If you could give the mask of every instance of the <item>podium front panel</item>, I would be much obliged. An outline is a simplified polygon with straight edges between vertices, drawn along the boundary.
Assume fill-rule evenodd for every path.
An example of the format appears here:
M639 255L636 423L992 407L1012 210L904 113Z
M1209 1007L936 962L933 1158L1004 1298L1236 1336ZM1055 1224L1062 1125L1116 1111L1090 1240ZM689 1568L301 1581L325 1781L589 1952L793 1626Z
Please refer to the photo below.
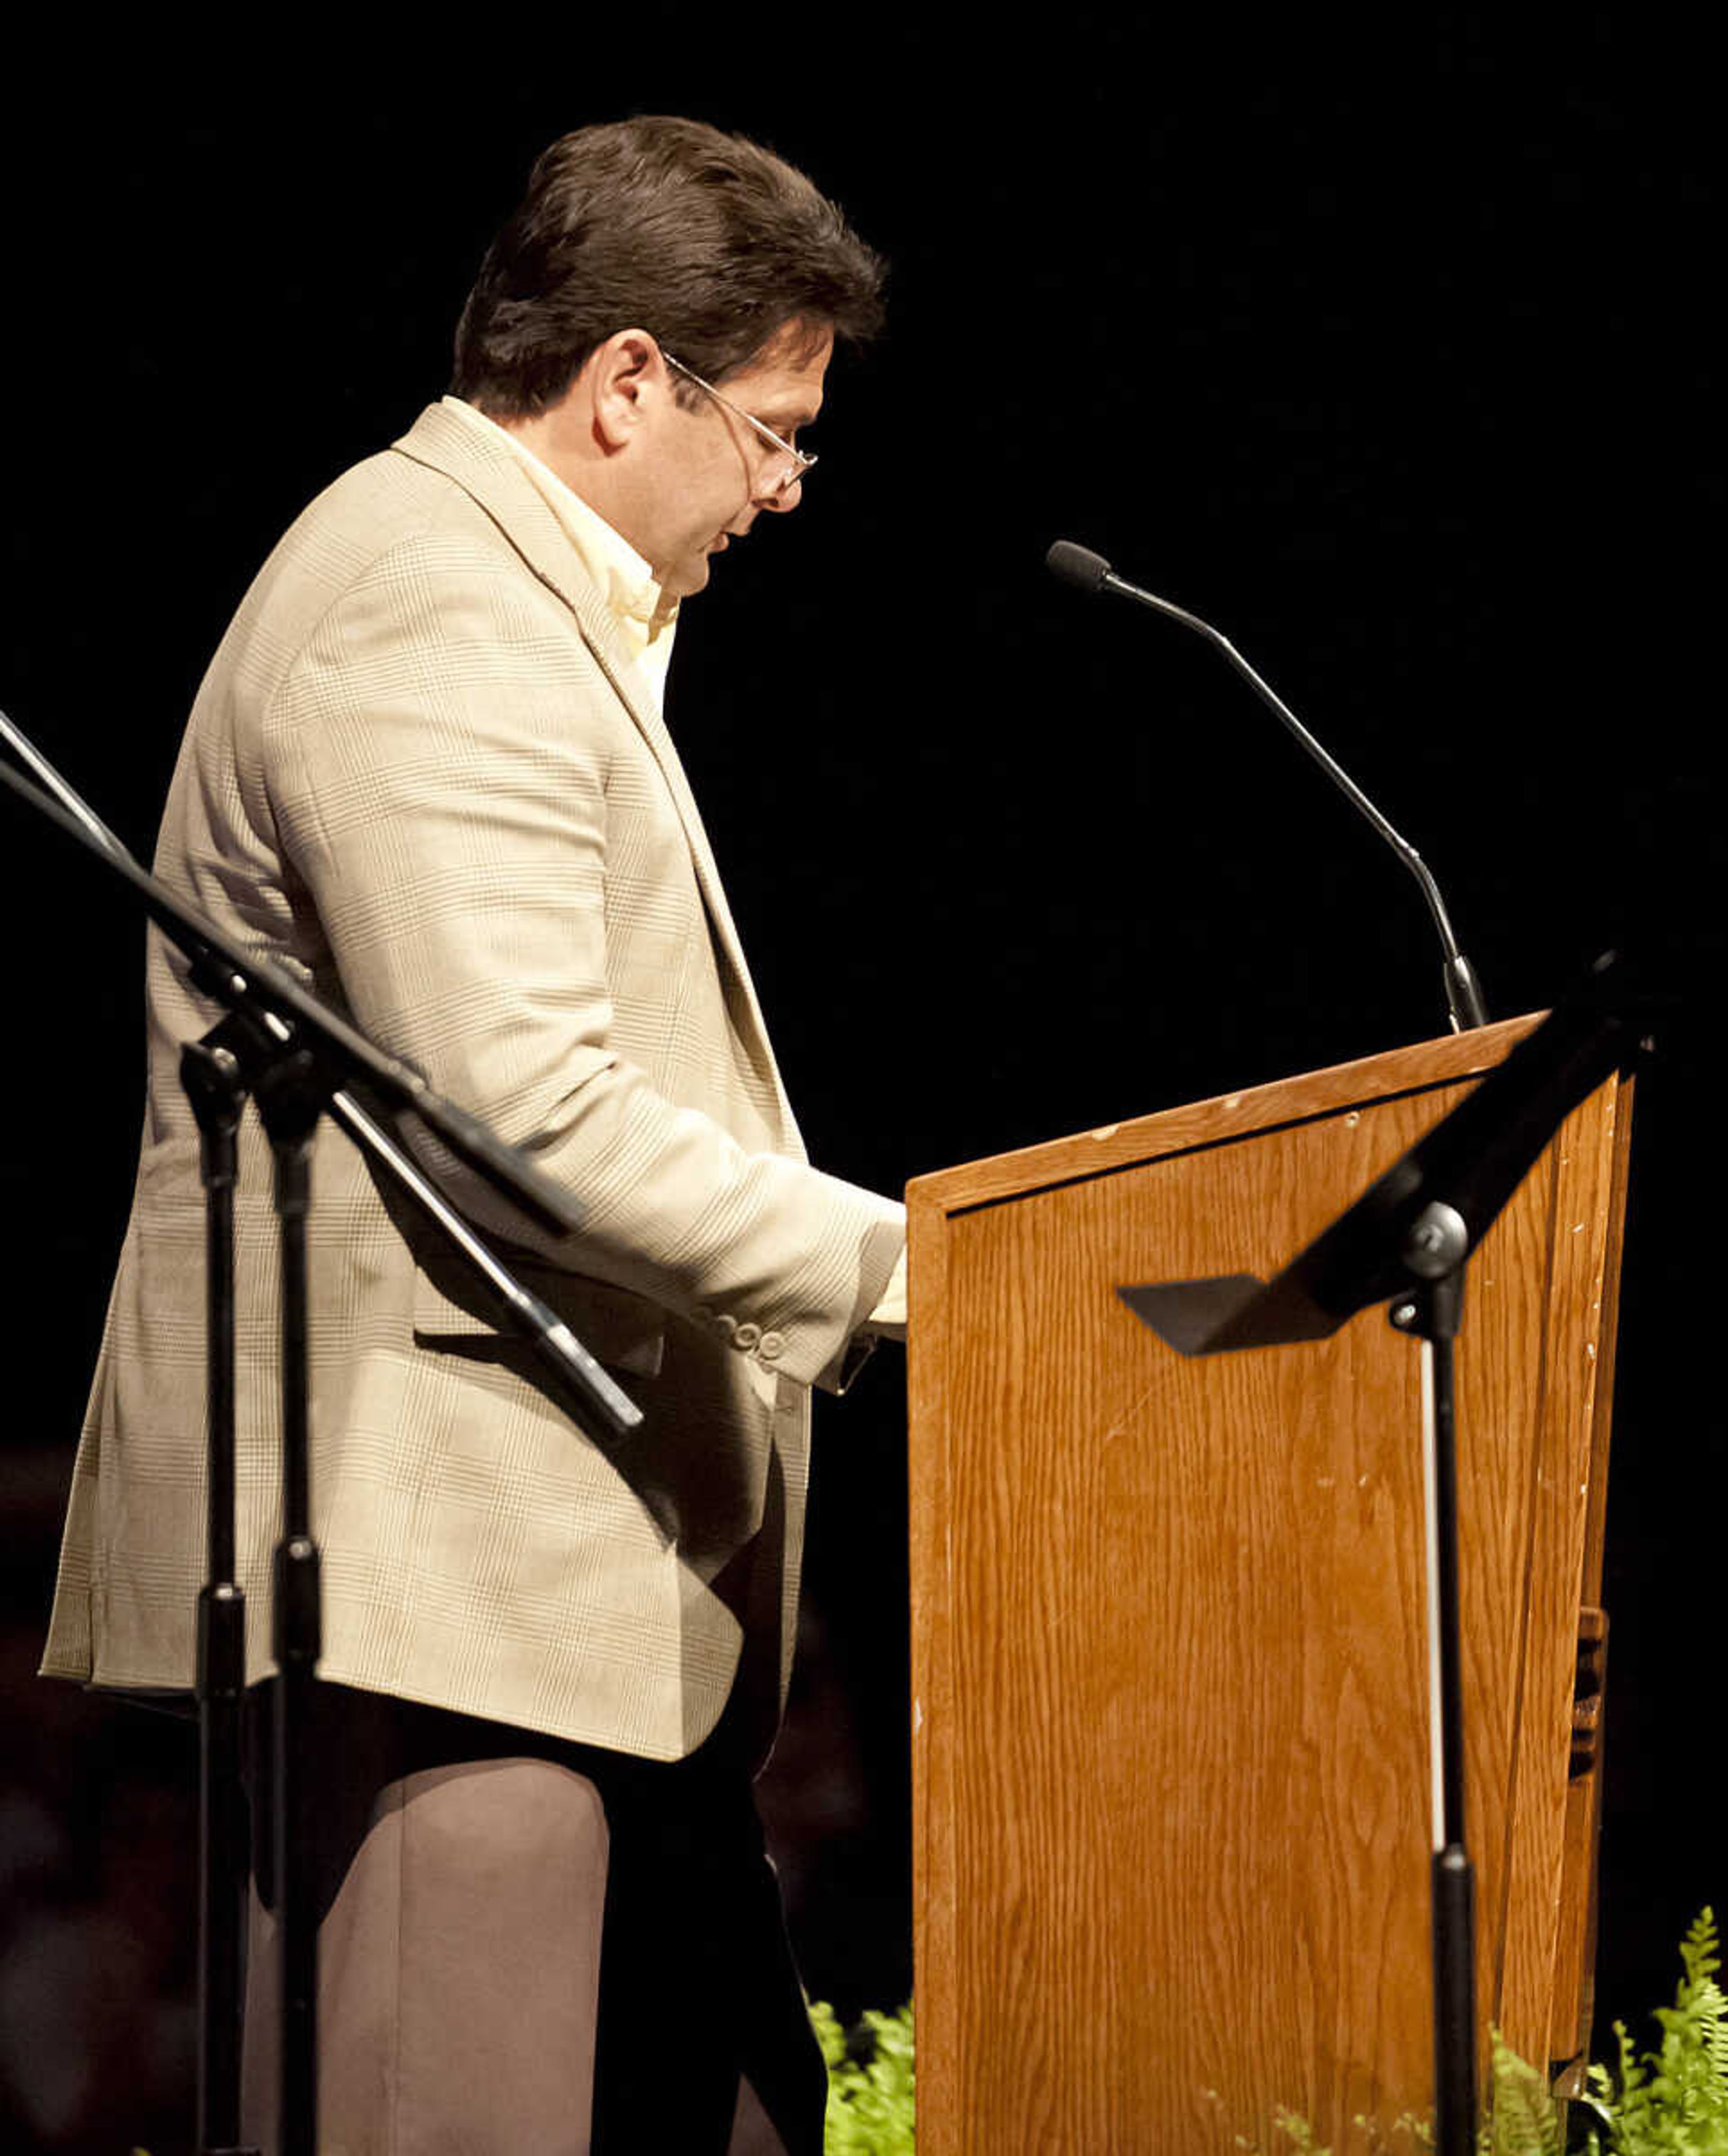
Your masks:
M1186 1362L1163 1346L1117 1299L1117 1286L1247 1270L1268 1277L1462 1096L1458 1042L1369 1063L1356 1088L1334 1072L1113 1130L1105 1166L1084 1139L989 1163L913 1185L913 1563L920 2150L1232 2151L1238 2134L1269 2140L1274 2106L1295 2108L1341 2151L1358 2112L1391 2120L1432 2102L1428 1870L1430 1835L1419 1352L1373 1309L1325 1342ZM1561 1906L1578 1610L1597 1594L1587 1576L1608 1249L1623 1172L1612 1084L1577 1112L1473 1259L1458 1357L1468 1840L1477 1872L1479 2000L1525 2056L1544 2059L1557 2025L1553 1976L1582 1913Z

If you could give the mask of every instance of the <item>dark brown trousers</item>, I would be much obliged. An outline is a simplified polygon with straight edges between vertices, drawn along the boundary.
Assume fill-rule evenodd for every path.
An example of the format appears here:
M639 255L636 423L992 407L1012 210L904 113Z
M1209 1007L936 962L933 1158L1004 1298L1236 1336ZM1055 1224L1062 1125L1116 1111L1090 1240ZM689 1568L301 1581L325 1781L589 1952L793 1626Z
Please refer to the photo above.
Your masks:
M725 2156L745 2075L789 2156L821 2156L827 2075L809 2029L749 1781L725 1726L689 1760L660 1765L344 1687L320 1686L315 1703L320 2156ZM254 1693L249 1732L256 1885L246 2010L245 2132L269 2156L275 2145L278 2010L269 1823L270 1687Z

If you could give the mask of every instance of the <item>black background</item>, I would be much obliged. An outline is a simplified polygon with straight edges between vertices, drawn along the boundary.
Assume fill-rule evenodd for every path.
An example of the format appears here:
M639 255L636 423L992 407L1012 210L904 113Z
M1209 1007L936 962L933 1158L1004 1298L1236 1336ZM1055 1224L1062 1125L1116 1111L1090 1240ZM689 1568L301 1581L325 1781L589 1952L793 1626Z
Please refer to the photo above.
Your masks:
M1627 931L1675 1001L1639 1086L1605 1594L1613 1620L1597 2048L1672 1989L1676 1940L1703 1902L1728 1900L1709 1738L1720 1691L1720 1172L1713 1008L1721 965L1719 699L1707 673L1722 471L1705 370L1719 224L1706 54L1615 11L1574 10L1547 33L1450 10L1269 27L1239 10L1201 34L1074 11L1018 33L869 18L467 25L366 62L337 42L230 64L218 49L76 54L33 80L7 148L5 594L0 700L135 847L147 852L186 706L260 559L312 491L403 430L445 384L450 329L486 239L555 134L632 110L679 110L757 136L812 172L894 264L887 339L833 370L806 504L730 552L681 622L669 703L814 1158L884 1190L934 1168L1443 1031L1438 964L1417 889L1212 653L1167 624L1064 592L1041 571L1049 542L1069 535L1222 626L1414 840L1438 874L1496 1016L1544 1006ZM0 803L0 891L11 924L0 1163L13 1351L1 1471L0 2120L8 2148L174 2147L190 2073L189 1753L179 1733L33 1681L61 1503L131 1178L142 1092L136 924L68 855ZM789 1731L767 1788L810 1987L852 2013L910 1987L902 1388L884 1354L849 1401L820 1409L805 1656Z

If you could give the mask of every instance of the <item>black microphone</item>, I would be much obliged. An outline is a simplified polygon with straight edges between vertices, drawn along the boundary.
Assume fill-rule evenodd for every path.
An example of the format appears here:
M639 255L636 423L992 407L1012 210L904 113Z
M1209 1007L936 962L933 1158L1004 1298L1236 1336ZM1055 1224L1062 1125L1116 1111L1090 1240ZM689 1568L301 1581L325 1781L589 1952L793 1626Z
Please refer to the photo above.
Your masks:
M1438 932L1444 957L1443 980L1454 1031L1474 1029L1488 1023L1479 986L1469 961L1459 949L1438 885L1421 858L1221 633L1187 610L1119 578L1104 557L1070 541L1057 541L1047 552L1046 566L1059 579L1089 593L1108 591L1127 597L1184 624L1216 645L1291 733L1386 841L1418 880Z

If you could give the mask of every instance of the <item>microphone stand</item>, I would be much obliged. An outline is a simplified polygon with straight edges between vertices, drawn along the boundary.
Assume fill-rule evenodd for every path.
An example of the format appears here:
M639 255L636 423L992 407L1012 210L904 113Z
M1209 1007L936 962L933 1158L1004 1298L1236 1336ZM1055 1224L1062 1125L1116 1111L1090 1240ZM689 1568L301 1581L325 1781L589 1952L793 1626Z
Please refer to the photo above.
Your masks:
M1466 1260L1567 1114L1614 1069L1628 1069L1645 1045L1633 1024L1637 1006L1615 954L1599 958L1587 984L1531 1034L1448 1115L1269 1283L1248 1274L1119 1288L1116 1294L1166 1344L1190 1357L1327 1337L1361 1308L1393 1297L1389 1322L1422 1345L1430 1703L1429 1729L1433 1834L1430 1887L1437 2138L1438 2156L1474 2156L1477 2119L1474 1875L1464 1839L1464 1747L1458 1563L1454 1343L1461 1320Z
M241 1795L246 1615L244 1591L237 1581L235 1541L233 1194L237 1177L237 1137L246 1090L237 1057L213 1037L182 1048L181 1079L199 1128L201 1176L206 1194L206 1291L208 1410L207 1439L207 1544L208 1578L198 1599L196 1689L200 1733L199 2043L196 2146L201 2156L258 2156L239 2137L244 1945L249 1851Z
M1132 599L1184 625L1213 644L1395 853L1418 881L1443 950L1443 981L1453 1031L1471 1030L1487 1024L1487 1014L1477 976L1458 945L1437 880L1413 846L1405 839L1255 670L1215 627L1183 608L1120 578L1102 558L1070 542L1058 541L1047 551L1046 563L1053 574L1086 592L1108 591Z
M281 2069L279 2133L283 2156L314 2156L317 2145L317 1937L312 1866L310 1737L314 1684L321 1643L320 1559L310 1524L307 1224L313 1144L327 1093L310 1053L299 1050L264 1060L254 1080L254 1096L274 1155L274 1200L280 1225L283 1532L274 1553L272 1649L279 1674L274 1700L274 1851L281 1947Z
M454 1108L267 962L251 958L149 874L3 711L0 734L48 791L0 767L2 783L129 886L147 914L187 955L194 985L230 1013L203 1040L182 1049L180 1075L198 1127L206 1210L208 1383L207 1583L199 1594L197 1675L201 1743L198 2156L257 2156L238 2141L240 2035L247 1861L240 1779L246 1604L235 1576L233 1196L238 1126L247 1092L253 1094L272 1145L282 1254L283 1531L274 1563L275 1859L282 1952L282 2075L279 2118L282 2156L315 2156L317 1938L312 1907L310 1710L320 1645L320 1555L311 1532L305 1229L313 1136L326 1107L456 1250L501 1323L526 1338L578 1424L599 1444L615 1446L640 1427L643 1415L554 1312L515 1280L354 1096L345 1081L360 1079L395 1110L413 1115L505 1198L517 1223L565 1233L580 1222L580 1205L474 1118Z

